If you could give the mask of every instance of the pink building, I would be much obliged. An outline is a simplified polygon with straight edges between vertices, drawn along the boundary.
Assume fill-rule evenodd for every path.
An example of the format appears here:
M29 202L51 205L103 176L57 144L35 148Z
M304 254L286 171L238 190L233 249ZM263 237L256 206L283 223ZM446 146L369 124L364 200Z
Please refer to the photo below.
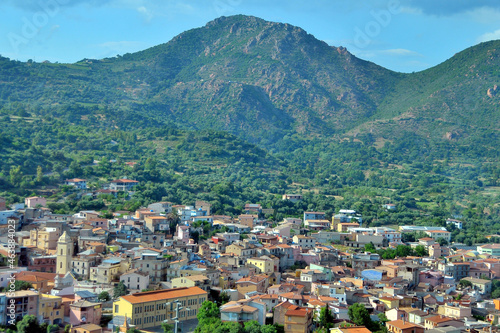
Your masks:
M190 230L189 226L185 226L177 225L177 238L187 244L189 242Z
M46 205L46 199L42 197L34 196L36 197L29 197L25 198L25 206L28 208L34 208L38 205L42 206L40 207L45 207Z
M95 303L84 300L79 300L70 305L70 324L74 326L84 324L94 324L99 325L101 320L102 312L102 303Z

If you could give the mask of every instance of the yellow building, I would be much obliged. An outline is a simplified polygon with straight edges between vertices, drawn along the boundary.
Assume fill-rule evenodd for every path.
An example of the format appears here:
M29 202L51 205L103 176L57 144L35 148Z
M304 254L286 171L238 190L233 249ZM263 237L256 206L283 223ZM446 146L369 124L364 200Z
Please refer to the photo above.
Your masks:
M52 250L56 250L58 240L61 234L58 228L52 228L46 227L41 230L37 229L30 230L30 238L23 241L23 246L34 246L45 251Z
M300 308L290 309L285 313L285 318L284 327L285 333L308 333L312 332L313 318L314 313L313 309L307 308Z
M64 310L62 307L62 298L58 296L55 296L47 294L40 294L39 301L39 322L45 322L49 324L61 324L64 320Z
M258 274L262 273L267 274L271 274L275 271L274 266L274 261L270 259L258 258L251 258L247 259L247 265L256 268L256 273Z
M386 310L394 309L395 308L399 308L399 305L400 301L398 298L388 297L381 297L379 298L380 302L381 302L385 304Z
M71 271L71 263L74 249L74 245L72 240L70 236L69 237L65 231L57 242L57 259L56 274L65 274L69 271Z
M170 319L176 317L176 306L175 302L178 301L183 308L179 312L179 321L195 319L199 309L202 303L207 300L207 292L197 287L179 288L137 293L131 295L123 296L113 303L113 316L119 316L131 318L131 324L136 326L137 329L142 329L159 326L166 320L172 325L174 321Z

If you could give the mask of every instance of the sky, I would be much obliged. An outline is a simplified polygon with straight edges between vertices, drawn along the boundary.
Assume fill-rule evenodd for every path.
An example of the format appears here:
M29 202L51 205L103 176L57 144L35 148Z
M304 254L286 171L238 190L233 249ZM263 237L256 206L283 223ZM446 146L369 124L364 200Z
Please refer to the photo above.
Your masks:
M71 63L84 59L99 59L135 52L166 42L184 31L202 26L218 17L240 14L256 16L269 21L288 23L302 28L309 33L333 46L343 46L356 56L395 71L404 72L420 71L435 66L463 50L484 41L500 39L500 1L495 0L257 0L0 0L0 55L16 60L41 62L47 60L52 62Z

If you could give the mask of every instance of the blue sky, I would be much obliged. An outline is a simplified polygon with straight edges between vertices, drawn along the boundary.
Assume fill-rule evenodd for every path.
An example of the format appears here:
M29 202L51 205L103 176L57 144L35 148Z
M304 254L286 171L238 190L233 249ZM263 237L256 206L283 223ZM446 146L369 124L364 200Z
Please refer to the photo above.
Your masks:
M343 46L357 56L393 70L404 72L418 71L437 65L464 49L486 40L500 39L500 1L493 0L266 0L54 0L1 0L0 5L0 55L22 61L30 59L36 61L73 62L86 58L97 59L137 51L166 42L183 31L202 26L217 17L239 14L252 15L268 20L293 24L334 46Z

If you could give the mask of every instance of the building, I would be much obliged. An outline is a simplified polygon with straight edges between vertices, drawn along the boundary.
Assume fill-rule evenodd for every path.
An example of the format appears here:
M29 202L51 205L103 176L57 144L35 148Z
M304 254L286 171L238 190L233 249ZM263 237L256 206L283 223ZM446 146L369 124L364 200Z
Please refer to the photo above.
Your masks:
M203 290L209 292L211 284L210 285L210 280L207 276L200 274L196 275L193 275L181 277L173 278L171 281L172 288L189 287L198 287Z
M451 240L451 232L444 230L429 230L424 232L430 237L435 240L437 240L441 238L445 240L449 243Z
M62 306L62 297L45 294L40 294L39 299L39 313L38 320L40 324L44 322L50 325L52 324L59 325L64 322L64 309Z
M485 245L479 246L477 247L477 251L481 254L488 254L492 256L500 256L500 244L487 244Z
M285 333L308 333L312 332L313 327L313 323L314 309L308 308L298 307L300 308L290 309L286 311L285 316L284 327Z
M78 189L87 189L87 182L85 179L73 178L74 179L69 179L65 180L65 185L72 186L73 186Z
M24 291L19 291L3 293L0 293L0 325L8 326L11 319L18 321L22 320L23 317L29 315L35 315L38 319L39 303L39 296L38 292L26 290ZM10 313L12 313L14 318L10 318ZM11 308L15 310L12 312Z
M463 225L463 222L459 220L453 219L447 219L446 222L447 225L452 224L458 229L462 229Z
M125 179L118 179L110 182L110 184L109 189L119 191L132 191L136 185L137 186L139 182L135 180Z
M72 240L65 231L57 242L57 251L56 256L57 254L56 273L59 274L65 274L71 270L72 258L74 249L74 245Z
M53 250L57 249L57 244L59 239L61 235L59 228L51 227L45 227L41 229L34 229L30 231L30 238L23 241L23 246L33 246L38 248L44 251Z
M71 329L71 333L102 333L102 327L98 325L92 324L86 324L75 327L72 327Z
M46 198L37 196L33 196L35 197L29 197L25 198L25 207L29 208L44 207L46 206Z
M288 200L292 202L297 202L302 200L303 196L299 194L283 194L282 199L283 200Z
M0 197L0 211L5 211L6 209L6 200L4 198Z
M165 321L171 324L175 321L171 319L176 317L176 309L177 303L184 308L179 311L178 321L182 322L186 320L195 319L199 309L202 303L207 300L207 292L197 287L179 288L137 293L131 295L123 296L113 303L113 316L127 317L131 319L131 323L138 329L142 329L159 326Z
M262 273L267 274L271 274L275 271L274 262L272 259L260 258L251 258L247 259L247 265L253 267L255 267L257 275L258 274Z
M316 245L316 239L312 237L301 235L294 235L292 239L294 244L296 244L300 246L301 248L310 249L314 248Z
M129 272L128 272L120 276L120 281L123 282L126 287L130 290L139 290L139 291L147 289L149 286L149 275L147 272L143 272L138 270L134 270Z
M303 220L324 220L326 215L325 212L304 212L304 216Z
M478 278L466 277L460 280L463 280L468 281L472 283L474 289L479 291L480 293L484 295L485 294L489 295L491 293L492 289L492 284L491 280L482 279Z
M144 216L144 220L147 228L152 232L169 230L170 226L169 222L167 218L163 216Z
M392 321L386 322L386 326L388 331L394 333L424 333L424 327L421 327L423 326L412 323L411 323L405 320L396 320Z
M79 300L70 305L70 324L73 325L88 324L92 324L99 325L101 320L102 314L102 303L96 303L85 300Z

